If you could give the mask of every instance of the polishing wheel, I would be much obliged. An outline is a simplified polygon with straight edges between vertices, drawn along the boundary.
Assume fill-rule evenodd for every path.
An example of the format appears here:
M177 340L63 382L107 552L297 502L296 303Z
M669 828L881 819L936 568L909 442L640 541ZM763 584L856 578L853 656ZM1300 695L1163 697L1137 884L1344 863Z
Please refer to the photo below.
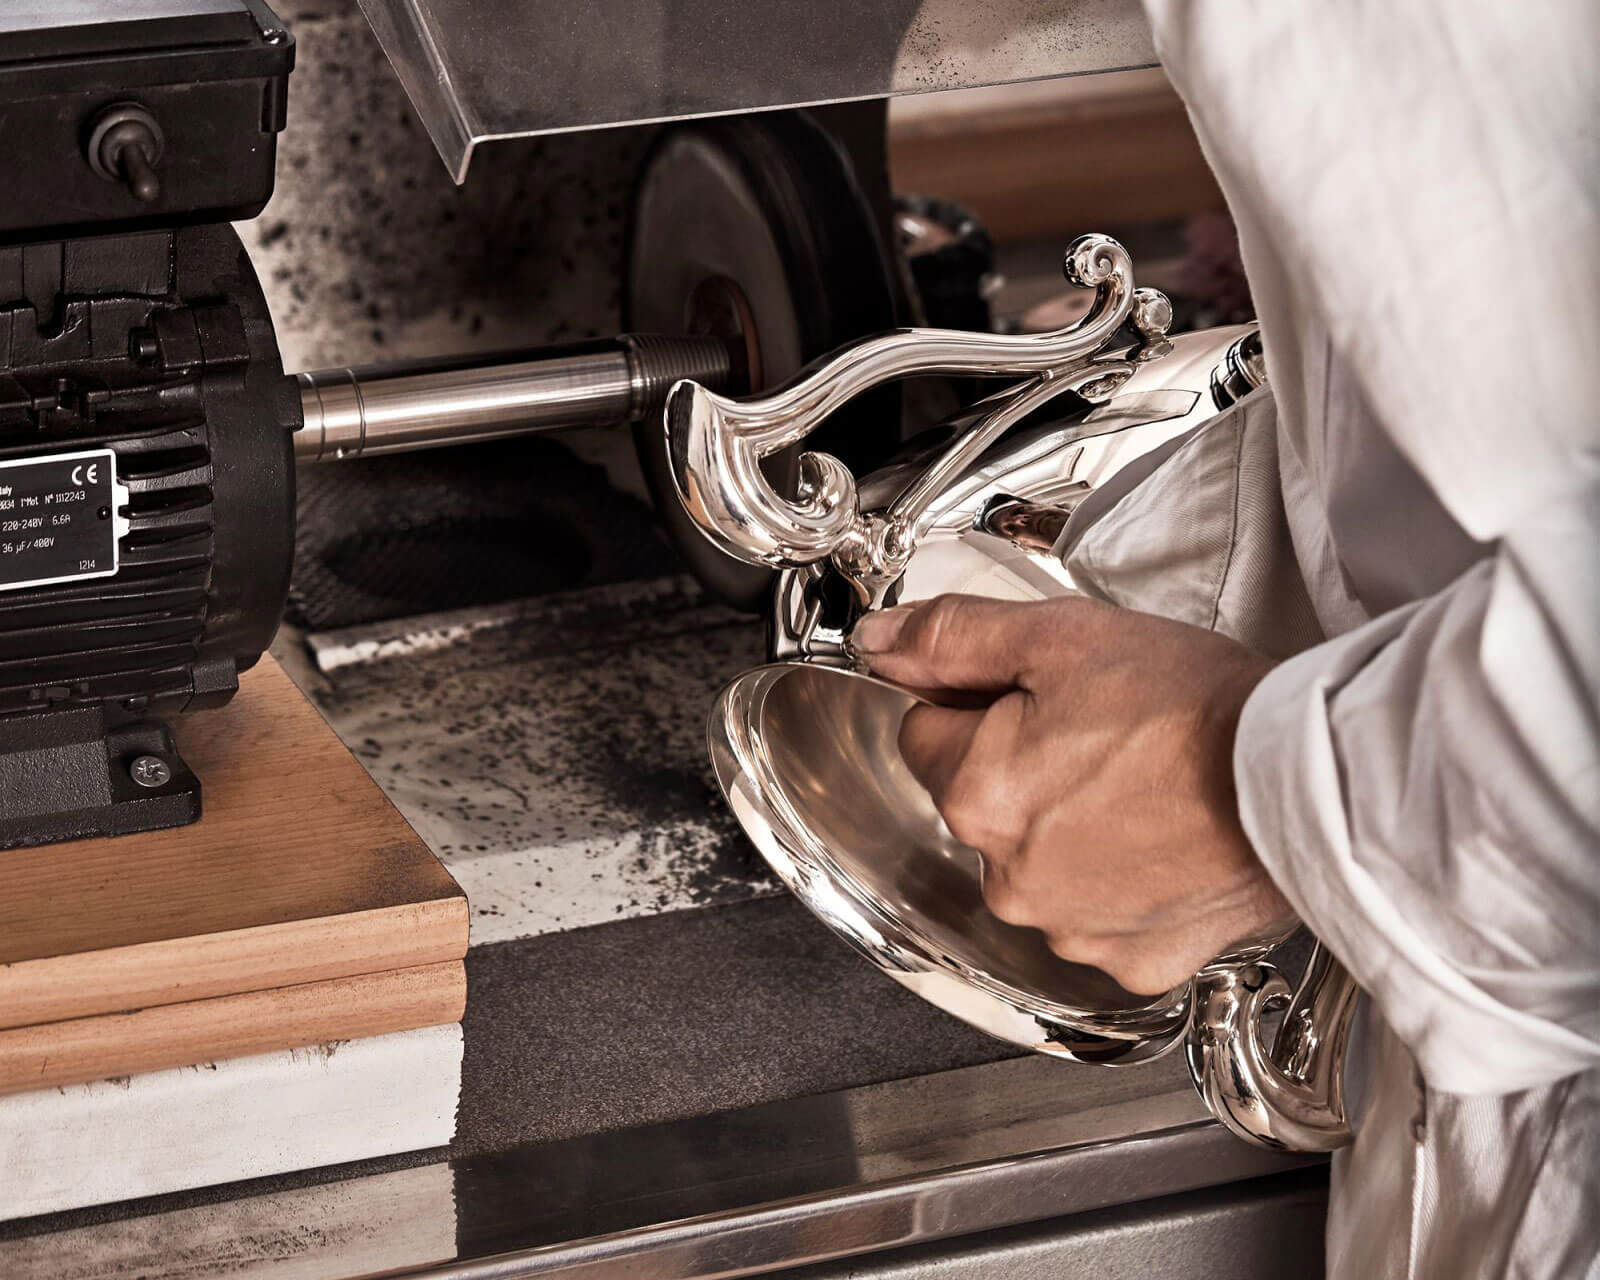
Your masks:
M641 169L632 213L625 284L625 322L632 332L714 335L730 341L750 391L779 386L811 361L850 341L898 324L893 273L874 214L846 154L829 133L803 112L685 123L664 132ZM691 569L714 595L737 608L764 609L773 571L734 560L716 549L693 524L673 490L660 421L642 421L634 429L641 464L662 521ZM899 442L899 392L887 386L843 408L807 445L834 454L857 469L881 463ZM770 459L769 477L781 488L793 489L797 450Z
M395 500L395 492L440 487L440 473L454 466L500 475L503 452L415 465L383 456L581 426L631 424L658 516L684 562L715 598L757 613L766 608L774 574L731 559L706 539L679 501L669 472L661 411L671 387L683 378L731 395L771 388L845 343L897 326L899 293L877 218L844 148L807 112L691 123L663 131L641 169L632 210L624 300L628 334L578 345L297 374L303 423L292 448L302 464L379 457L366 485L307 477L297 549L295 616L306 625L347 624L352 600L362 620L414 610L425 601L449 600L452 608L575 582L541 573L533 581L506 573L510 558L436 555L440 546L489 540L548 549L559 542L544 522L526 538L487 518L485 503L497 479L442 481L445 491L475 495L460 516L469 527L453 538L454 520L419 526L417 500ZM882 464L900 445L900 391L893 385L868 392L839 411L810 440L862 474ZM799 448L763 461L780 492L795 492ZM880 117L838 116L866 154L883 127ZM526 568L583 574L586 557L575 551L526 561ZM512 491L507 519L527 526L526 501ZM483 562L485 581L447 566ZM363 490L371 518L351 519ZM442 567L437 575L417 573L429 559Z

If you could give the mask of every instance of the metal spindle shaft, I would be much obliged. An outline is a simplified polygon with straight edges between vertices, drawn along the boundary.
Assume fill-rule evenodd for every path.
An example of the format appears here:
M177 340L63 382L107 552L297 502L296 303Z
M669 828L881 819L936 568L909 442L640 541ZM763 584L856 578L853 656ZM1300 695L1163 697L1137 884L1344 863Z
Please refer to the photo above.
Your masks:
M590 348L527 353L452 363L436 361L315 371L298 375L305 422L294 441L297 461L326 461L430 448L560 428L633 422L660 410L670 386L684 377L721 390L732 380L734 358L727 343L718 338L628 335Z

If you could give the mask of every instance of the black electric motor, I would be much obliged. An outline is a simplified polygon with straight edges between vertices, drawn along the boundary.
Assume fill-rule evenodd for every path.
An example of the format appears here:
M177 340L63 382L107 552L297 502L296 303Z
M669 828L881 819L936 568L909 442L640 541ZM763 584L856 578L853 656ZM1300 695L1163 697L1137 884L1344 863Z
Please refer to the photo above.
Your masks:
M0 19L0 186L27 199L0 198L0 848L177 825L199 817L200 791L159 716L225 702L270 641L283 606L292 556L294 508L291 434L300 424L300 398L282 370L264 297L229 219L253 216L267 200L293 47L281 25L257 0L186 5L115 0L97 17L84 3Z

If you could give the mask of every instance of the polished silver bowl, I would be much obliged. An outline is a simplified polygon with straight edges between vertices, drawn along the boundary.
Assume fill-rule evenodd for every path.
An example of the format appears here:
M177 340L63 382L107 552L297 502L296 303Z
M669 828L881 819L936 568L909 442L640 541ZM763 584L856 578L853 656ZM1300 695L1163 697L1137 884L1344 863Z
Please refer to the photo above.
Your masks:
M897 750L897 730L915 695L870 676L802 661L767 665L745 672L724 689L709 722L709 746L718 780L740 823L783 882L832 929L898 982L989 1034L1040 1052L1090 1063L1147 1061L1174 1046L1187 1024L1189 984L1155 998L1130 994L1099 969L1063 960L1050 951L1040 931L1004 923L987 908L982 895L982 858L954 837Z
M862 340L766 395L736 401L688 381L672 389L665 414L666 453L682 506L715 546L738 559L779 569L770 622L770 664L741 674L721 695L709 723L710 755L735 816L782 880L830 927L889 976L957 1017L1021 1047L1086 1063L1138 1063L1183 1043L1196 1086L1217 1118L1244 1139L1276 1149L1327 1150L1349 1142L1340 1072L1355 985L1320 947L1293 992L1270 961L1289 931L1239 941L1180 987L1153 999L1128 993L1102 971L1056 958L1039 932L1004 924L983 904L981 855L955 840L897 750L899 726L915 695L854 671L847 636L865 612L954 592L1014 600L1048 599L1080 589L1063 554L1081 507L1086 518L1122 491L1114 486L1261 383L1260 339L1251 327L1167 337L1170 307L1157 291L1135 288L1127 252L1112 239L1089 235L1066 254L1067 279L1096 293L1079 323L1049 334L1001 335L906 329ZM841 404L886 379L936 372L1012 380L890 465L858 481L836 457L802 453L796 492L775 488L762 462L797 444Z

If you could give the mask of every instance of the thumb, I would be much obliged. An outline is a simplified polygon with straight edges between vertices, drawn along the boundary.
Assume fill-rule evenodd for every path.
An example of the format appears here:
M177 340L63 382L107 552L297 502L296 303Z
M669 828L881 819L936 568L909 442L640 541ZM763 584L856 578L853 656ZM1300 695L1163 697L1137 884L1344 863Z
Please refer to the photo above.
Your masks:
M921 690L955 689L997 693L1024 686L1050 629L1048 605L1044 602L1010 602L970 596L951 595L868 614L856 625L851 637L851 649L873 673L898 684Z

